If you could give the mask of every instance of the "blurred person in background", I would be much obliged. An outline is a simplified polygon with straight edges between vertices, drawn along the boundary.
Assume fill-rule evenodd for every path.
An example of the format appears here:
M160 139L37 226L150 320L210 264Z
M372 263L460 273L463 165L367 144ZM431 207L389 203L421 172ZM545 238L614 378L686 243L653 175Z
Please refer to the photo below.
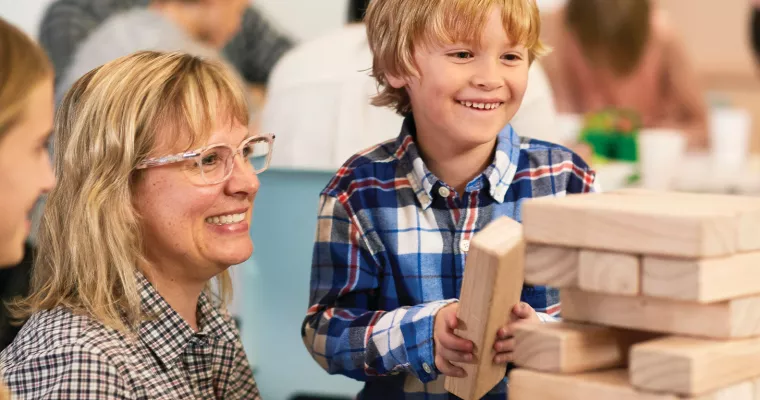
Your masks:
M267 100L261 116L261 131L278 133L278 151L273 157L273 165L279 167L336 170L350 157L359 151L386 140L395 139L389 132L399 132L404 118L390 108L371 106L371 98L377 94L377 84L370 74L372 59L363 18L370 0L349 0L348 25L334 32L301 44L284 56L274 69L267 87ZM527 90L520 109L510 123L519 135L557 143L561 140L558 134L555 108L548 79L538 61L533 63L529 71Z
M758 64L760 65L760 0L751 0L753 8L752 13L751 32L752 38L752 42Z
M78 46L56 89L57 103L73 83L92 69L118 58L141 50L180 51L197 56L213 58L221 58L221 50L240 29L244 11L248 8L249 0L151 0L147 7L136 7L112 15L88 35Z
M25 243L30 227L30 213L37 199L53 187L55 181L50 163L47 145L53 128L53 68L43 50L19 29L0 18L0 189L4 195L0 197L0 302L0 347L1 351L13 338L17 329L10 325L10 318L4 302L17 295L25 295L30 256L29 247ZM10 398L7 389L0 379L0 399Z
M57 0L50 4L42 20L39 34L41 44L51 57L56 73L56 85L67 68L80 43L104 21L113 15L137 7L147 7L152 0ZM250 84L265 84L271 70L280 57L293 46L291 40L277 31L255 7L247 7L242 18L241 30L226 46L224 50L225 56L240 72ZM237 21L223 21L230 22L234 25Z
M567 5L544 17L544 41L554 49L544 60L559 113L582 114L596 112L611 108L636 111L645 127L665 127L683 130L691 149L704 149L708 142L707 106L695 74L687 59L682 41L676 34L664 11L657 9L651 0L568 0Z

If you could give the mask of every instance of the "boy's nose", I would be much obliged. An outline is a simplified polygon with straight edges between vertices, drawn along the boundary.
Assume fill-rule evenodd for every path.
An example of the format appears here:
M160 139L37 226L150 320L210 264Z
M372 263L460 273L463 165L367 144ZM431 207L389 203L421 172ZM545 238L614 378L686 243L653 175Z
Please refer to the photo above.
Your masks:
M499 70L500 65L495 65L495 63L485 61L481 62L472 78L472 84L479 89L487 91L495 90L503 86L503 77L500 75Z

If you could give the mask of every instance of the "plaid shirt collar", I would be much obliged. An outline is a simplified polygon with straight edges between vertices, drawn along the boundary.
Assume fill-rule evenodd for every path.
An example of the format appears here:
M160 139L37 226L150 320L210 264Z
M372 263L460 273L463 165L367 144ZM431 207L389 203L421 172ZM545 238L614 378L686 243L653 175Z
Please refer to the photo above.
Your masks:
M230 325L211 301L206 293L202 293L198 301L198 311L197 311L199 331L194 331L190 326L165 300L142 273L137 272L137 279L140 292L142 309L146 319L139 328L139 338L165 366L173 365L183 353L188 344L195 338L199 340L219 340L233 342L237 340L237 336Z
M469 192L480 190L487 186L491 197L498 203L503 203L508 189L516 174L520 148L520 138L508 123L497 136L496 149L493 162L477 177L467 184L465 190ZM430 172L420 155L415 143L416 131L413 115L406 117L396 142L397 150L395 156L405 168L407 176L423 209L428 209L432 204L432 191L437 183L448 188L453 191L453 189Z

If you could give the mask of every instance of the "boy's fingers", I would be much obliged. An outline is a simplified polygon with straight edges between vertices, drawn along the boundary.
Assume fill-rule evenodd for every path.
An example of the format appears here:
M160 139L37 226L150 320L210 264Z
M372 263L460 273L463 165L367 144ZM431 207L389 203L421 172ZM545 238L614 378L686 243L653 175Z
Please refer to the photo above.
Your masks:
M461 338L457 336L451 332L447 332L440 334L438 339L442 346L446 347L448 349L463 352L471 353L473 349L473 344L468 340Z
M515 346L516 342L514 338L508 338L510 339L500 340L495 342L494 345L494 350L499 353L504 352L510 352L514 351Z
M508 353L500 353L494 356L493 362L496 364L506 364L510 362L514 361L514 353L510 352Z
M441 373L448 376L461 377L467 377L466 373L463 369L452 364L439 355L435 359L436 366Z
M455 351L444 347L439 347L437 354L450 362L467 363L471 363L475 360L471 353Z
M524 302L519 302L521 303L516 304L513 309L512 311L515 316L521 319L529 317L531 313L531 308L528 304Z
M498 330L497 334L497 338L503 340L503 339L507 339L513 336L513 334L514 330L511 325L506 325L504 326Z
M451 330L456 329L458 325L457 310L455 307L452 307L451 311L447 312L445 316L445 320L447 327Z

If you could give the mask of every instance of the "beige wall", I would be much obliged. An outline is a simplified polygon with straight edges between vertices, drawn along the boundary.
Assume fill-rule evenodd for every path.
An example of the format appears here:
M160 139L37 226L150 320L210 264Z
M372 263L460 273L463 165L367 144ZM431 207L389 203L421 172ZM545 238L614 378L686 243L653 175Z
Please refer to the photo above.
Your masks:
M736 106L749 109L753 115L753 137L751 148L753 152L760 153L760 68L756 63L750 46L749 31L750 6L748 0L659 0L661 7L668 11L672 23L684 40L689 55L706 91L727 98Z

